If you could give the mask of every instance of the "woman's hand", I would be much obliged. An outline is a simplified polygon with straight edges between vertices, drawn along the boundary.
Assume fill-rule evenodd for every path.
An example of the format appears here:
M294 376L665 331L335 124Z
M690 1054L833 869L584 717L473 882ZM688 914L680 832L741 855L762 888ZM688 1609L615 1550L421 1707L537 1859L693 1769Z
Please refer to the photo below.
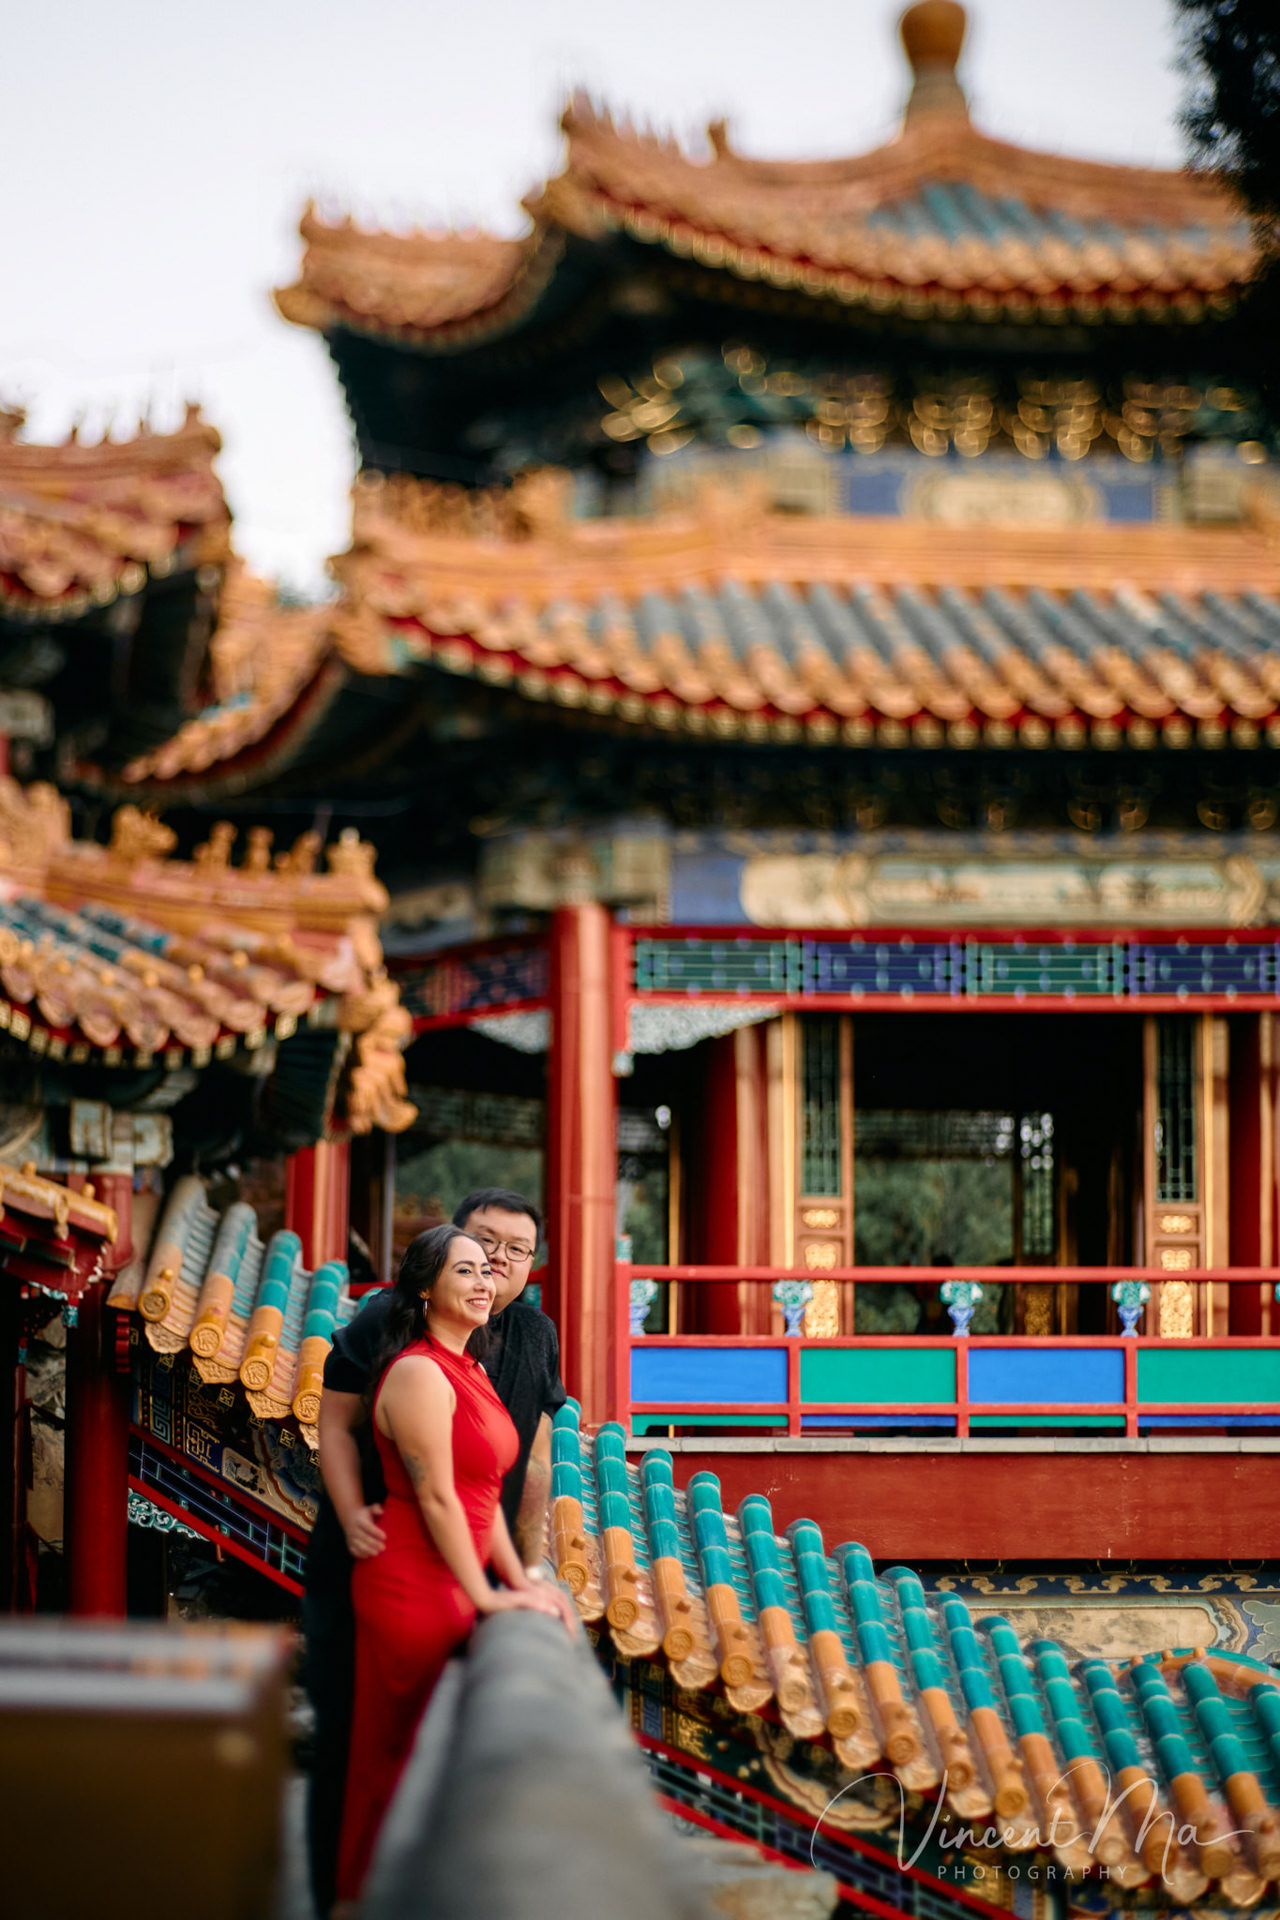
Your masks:
M354 1559L362 1560L374 1558L386 1547L386 1532L380 1524L383 1508L381 1502L357 1507L344 1522L344 1533L349 1551Z
M533 1583L516 1589L488 1590L485 1602L477 1611L486 1614L517 1610L535 1611L559 1620L573 1637L577 1629L577 1617L568 1596L552 1584Z

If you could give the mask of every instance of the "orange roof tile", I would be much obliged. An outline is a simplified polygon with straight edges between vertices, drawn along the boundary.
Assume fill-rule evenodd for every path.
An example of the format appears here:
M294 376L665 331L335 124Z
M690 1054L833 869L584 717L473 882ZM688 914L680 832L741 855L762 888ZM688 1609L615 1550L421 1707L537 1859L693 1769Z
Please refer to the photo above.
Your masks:
M566 234L591 242L619 232L705 266L843 304L980 317L1011 312L1092 319L1139 310L1149 317L1193 319L1226 306L1253 270L1255 250L1241 209L1214 179L1190 173L1065 159L996 140L972 127L954 73L965 26L959 8L942 27L934 1L905 15L902 31L916 79L902 129L892 142L850 159L764 162L733 151L722 123L709 128L709 155L691 157L677 143L621 124L577 97L562 119L568 145L563 170L524 202L533 224L527 236L510 242L487 235L405 236L322 222L310 207L301 226L306 248L299 282L276 296L285 318L324 330L337 326L410 337L423 346L451 347L513 325L537 298L552 273Z
M326 853L328 872L317 873L320 837L309 832L273 860L268 829L250 829L244 865L229 864L236 831L219 823L190 862L171 858L173 834L132 805L117 810L110 846L72 840L66 804L51 787L0 780L0 1029L51 1059L103 1057L105 1064L204 1061L261 1045L270 1035L287 1040L303 1020L337 1028L346 1065L345 1118L353 1131L400 1130L412 1121L401 1054L412 1025L383 966L376 925L388 897L373 873L374 850L348 830Z
M60 446L35 445L17 438L23 416L11 412L0 417L0 611L50 618L73 618L122 594L138 593L149 573L160 578L182 567L224 563L229 557L230 514L212 463L221 443L217 433L192 406L181 428L166 435L142 430L131 440L82 444L74 435Z
M353 548L333 564L344 593L331 618L339 653L358 673L393 673L423 664L517 689L527 697L634 723L722 736L929 744L1048 743L1055 727L1102 727L1099 744L1185 744L1189 724L1244 745L1280 735L1280 553L1266 524L1227 529L1153 523L1050 527L958 526L896 518L770 514L752 495L707 491L687 510L643 517L572 521L556 475L529 475L498 500L401 478L364 477L356 489Z
M305 1443L315 1450L323 1365L335 1332L355 1311L346 1264L333 1260L310 1272L303 1264L300 1237L286 1229L263 1243L252 1207L238 1201L220 1215L210 1206L203 1181L186 1175L173 1186L148 1247L116 1277L107 1303L118 1310L138 1312L152 1350L166 1354L191 1353L196 1371L206 1383L244 1388L253 1413L261 1419L297 1418Z

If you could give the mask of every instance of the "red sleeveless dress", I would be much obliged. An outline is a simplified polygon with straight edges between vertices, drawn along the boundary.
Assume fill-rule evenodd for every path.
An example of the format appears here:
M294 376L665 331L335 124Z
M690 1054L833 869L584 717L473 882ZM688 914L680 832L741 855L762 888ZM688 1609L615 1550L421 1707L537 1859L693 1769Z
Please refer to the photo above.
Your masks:
M382 1521L388 1543L374 1558L354 1562L351 1590L357 1627L354 1707L337 1881L338 1898L356 1899L368 1868L377 1834L410 1751L421 1715L445 1663L470 1634L477 1612L436 1547L395 1444L376 1428L373 1432L388 1486ZM503 1479L517 1458L518 1440L512 1421L480 1363L426 1338L410 1345L391 1365L410 1355L427 1354L441 1367L457 1395L452 1430L454 1480L482 1566L487 1564ZM379 1396L392 1370L389 1366L378 1389Z

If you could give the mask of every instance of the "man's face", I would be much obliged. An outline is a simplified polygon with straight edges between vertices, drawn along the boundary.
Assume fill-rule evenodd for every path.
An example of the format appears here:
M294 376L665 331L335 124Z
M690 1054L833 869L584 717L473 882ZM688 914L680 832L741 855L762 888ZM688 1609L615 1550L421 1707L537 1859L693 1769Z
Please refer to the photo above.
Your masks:
M492 1309L494 1315L498 1314L522 1292L530 1276L536 1251L537 1236L532 1218L527 1214L508 1211L497 1206L474 1210L464 1224L465 1231L477 1238L487 1254L490 1268L497 1287Z

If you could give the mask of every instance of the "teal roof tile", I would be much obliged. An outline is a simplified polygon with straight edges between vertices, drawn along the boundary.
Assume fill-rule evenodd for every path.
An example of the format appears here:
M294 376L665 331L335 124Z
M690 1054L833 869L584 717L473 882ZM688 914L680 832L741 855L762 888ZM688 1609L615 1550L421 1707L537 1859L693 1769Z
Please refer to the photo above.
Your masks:
M1245 1656L1211 1654L1203 1659L1155 1652L1132 1668L1093 1659L1074 1666L1057 1643L1044 1637L1025 1643L1011 1621L997 1614L974 1622L959 1596L930 1593L914 1570L896 1565L879 1574L865 1545L848 1542L829 1554L817 1524L798 1519L779 1535L768 1499L748 1495L734 1517L724 1513L718 1476L701 1471L683 1492L674 1485L674 1463L665 1449L649 1447L637 1465L617 1427L580 1441L578 1408L570 1403L557 1417L553 1429L553 1494L580 1498L589 1532L609 1513L631 1529L642 1588L642 1617L628 1642L651 1619L652 1649L640 1658L662 1658L648 1570L657 1557L681 1561L692 1606L700 1609L707 1584L731 1585L748 1626L765 1607L786 1606L801 1649L818 1630L835 1627L855 1676L875 1661L893 1665L908 1709L929 1724L925 1689L945 1689L962 1730L976 1709L994 1711L1013 1746L1025 1734L1045 1737L1065 1778L1081 1760L1098 1764L1105 1779L1138 1767L1164 1795L1178 1773L1200 1778L1226 1832L1232 1831L1224 1783L1235 1775L1254 1776L1270 1808L1280 1817L1280 1692L1266 1668ZM1192 1868L1185 1853L1174 1848L1163 1899L1184 1898ZM801 1738L812 1738L813 1702L775 1708ZM604 1600L590 1582L576 1600L588 1619L602 1618ZM708 1656L694 1679L684 1667L679 1685L715 1685L717 1659ZM987 1788L971 1776L964 1785L966 1820ZM920 1788L919 1756L900 1768ZM1130 1860L1126 1874L1147 1870Z

